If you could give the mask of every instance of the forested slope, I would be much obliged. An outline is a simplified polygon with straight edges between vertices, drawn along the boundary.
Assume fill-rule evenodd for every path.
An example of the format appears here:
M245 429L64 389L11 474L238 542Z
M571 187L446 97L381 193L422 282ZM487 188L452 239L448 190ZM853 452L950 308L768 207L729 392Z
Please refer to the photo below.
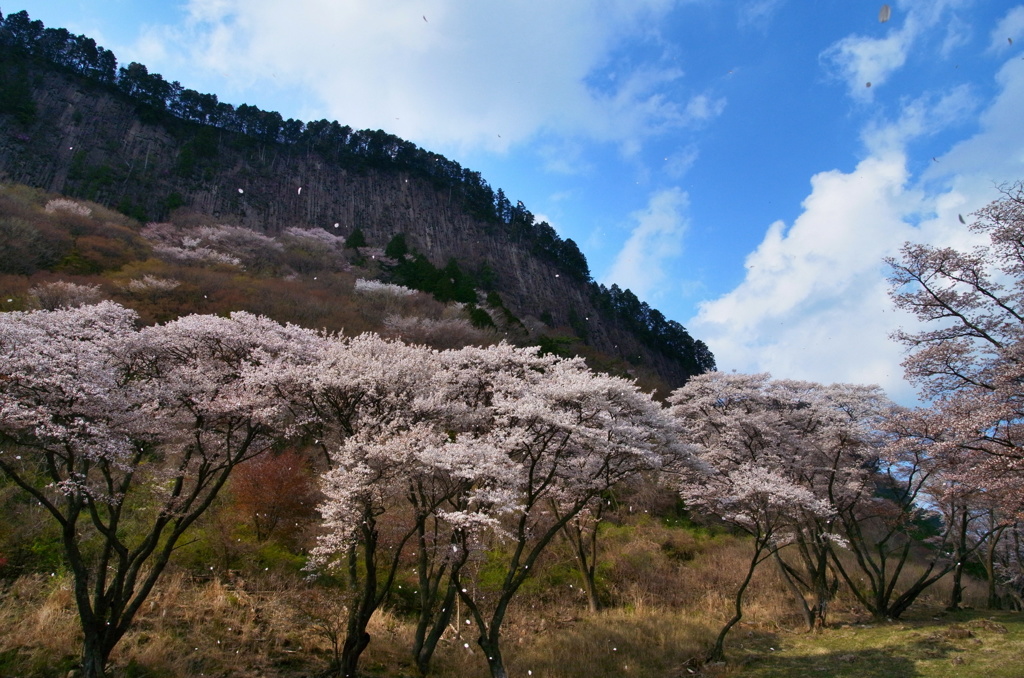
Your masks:
M243 104L236 107L149 73L144 65L134 63L118 68L115 56L88 38L45 27L22 12L5 16L0 31L0 94L0 178L104 204L143 221L164 221L174 212L191 211L219 224L242 226L272 236L293 228L319 228L348 237L358 230L370 246L382 248L402 234L412 257L416 252L440 270L453 259L481 296L495 291L508 311L523 322L532 340L547 336L548 343L568 352L599 353L636 371L656 373L667 386L679 386L690 376L714 368L714 357L705 345L627 290L595 284L584 256L572 240L562 240L546 222L537 222L526 206L491 188L480 174L383 131L355 130L332 121L301 122Z

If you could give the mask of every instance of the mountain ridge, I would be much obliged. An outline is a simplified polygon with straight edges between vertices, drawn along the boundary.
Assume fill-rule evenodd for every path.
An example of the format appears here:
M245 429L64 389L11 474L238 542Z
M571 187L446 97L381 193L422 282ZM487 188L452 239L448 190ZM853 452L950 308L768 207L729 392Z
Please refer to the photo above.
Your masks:
M5 18L0 33L5 64L0 71L0 92L7 101L0 113L0 178L111 206L142 221L167 219L172 212L188 211L273 236L291 228L319 228L345 236L359 229L371 245L380 248L401 233L411 248L440 268L453 259L479 279L488 278L508 309L523 320L532 337L568 335L612 357L653 370L672 388L715 365L708 347L627 290L594 284L584 257L572 240L562 240L546 222L537 223L522 203L511 203L500 189L494 192L480 174L382 131L357 131L328 120L302 123L243 104L236 108L172 83L134 63L115 71L116 58L91 40L60 29L46 29L22 12Z

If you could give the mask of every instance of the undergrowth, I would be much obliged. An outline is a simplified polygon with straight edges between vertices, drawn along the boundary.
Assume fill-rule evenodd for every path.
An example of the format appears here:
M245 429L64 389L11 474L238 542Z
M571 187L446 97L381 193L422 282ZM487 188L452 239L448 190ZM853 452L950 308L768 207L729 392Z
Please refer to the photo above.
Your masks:
M970 612L938 615L946 591L935 589L906 620L890 624L873 622L843 595L835 602L830 627L815 634L801 633L798 612L773 567L761 568L749 593L744 619L727 642L728 666L702 666L700 661L729 612L731 597L750 552L744 539L668 525L645 516L633 516L604 529L600 583L605 609L591 614L573 572L556 548L513 606L502 638L510 675L555 678L599 678L617 676L753 675L944 676L981 674L940 672L937 667L982 666L988 676L1011 676L998 666L1024 649L1024 622L1019 615ZM310 582L292 565L211 572L194 562L166 576L111 659L113 678L217 675L227 678L288 678L328 674L344 631L344 597L328 582ZM8 583L0 599L0 675L40 678L66 674L76 665L80 636L69 576L56 572L24 575ZM365 675L392 678L417 675L411 652L415 619L401 606L378 611L368 629L373 639L361 662ZM465 610L460 608L438 649L432 675L444 678L488 675ZM982 601L982 587L973 581L967 601ZM870 673L881 664L897 673Z

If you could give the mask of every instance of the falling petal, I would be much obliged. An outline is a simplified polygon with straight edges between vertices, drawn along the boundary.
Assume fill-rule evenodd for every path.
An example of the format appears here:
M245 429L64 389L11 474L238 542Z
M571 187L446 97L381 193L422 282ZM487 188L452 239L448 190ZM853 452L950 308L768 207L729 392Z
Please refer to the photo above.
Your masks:
M298 194L301 195L302 187L298 187Z
M244 192L245 191L241 188L239 188L238 191L239 194L243 194Z
M866 87L869 88L873 85L872 84L870 81L866 83Z
M966 224L966 222L962 214L958 214L958 217L961 224Z
M878 18L881 23L887 22L890 18L891 10L888 4L883 4L879 12Z

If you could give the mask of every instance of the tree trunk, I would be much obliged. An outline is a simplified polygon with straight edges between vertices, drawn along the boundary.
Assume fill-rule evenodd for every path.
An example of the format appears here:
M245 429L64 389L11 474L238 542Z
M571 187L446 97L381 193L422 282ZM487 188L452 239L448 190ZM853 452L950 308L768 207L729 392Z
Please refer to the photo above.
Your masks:
M454 581L450 580L445 597L441 602L441 607L436 619L431 620L429 616L423 615L419 621L414 642L414 654L417 667L422 675L427 675L434 652L439 641L454 615L454 608L457 597L457 590Z
M983 560L983 565L986 573L987 583L987 609L1002 609L1002 602L998 594L996 582L995 562L997 545L1002 536L1004 528L999 528L992 531L985 553ZM994 524L994 519L990 511L990 524Z
M365 631L366 623L356 624L350 623L349 632L346 636L342 650L340 666L340 675L344 678L356 678L358 669L358 662L361 654L370 643L370 635Z
M790 571L788 566L784 561L776 550L773 555L780 572L783 578L798 604L808 632L814 631L815 626L815 615Z
M724 649L724 641L729 631L741 620L743 615L742 602L745 591L751 581L757 566L761 560L761 555L767 542L767 538L757 540L754 554L751 560L747 573L736 594L735 599L734 615L721 630L712 649L706 657L706 662L720 662L725 660Z
M482 634L478 639L478 644L484 652L488 663L488 667L492 678L509 678L501 654L500 644L497 638L491 639L486 635Z
M601 606L597 591L596 577L598 530L604 506L603 501L599 499L593 510L593 524L588 530L578 522L571 520L565 523L561 530L561 535L570 545L583 583L583 587L587 598L588 610L592 613L598 612ZM552 502L552 509L557 517L560 517L556 505Z
M947 610L952 611L959 610L963 597L962 575L964 563L968 524L969 524L967 508L962 506L958 523L955 544L955 551L956 563L952 571L953 576L949 602Z
M597 613L600 609L600 603L596 589L596 582L592 572L588 572L584 577L585 592L587 597L588 609L591 613Z
M82 669L84 678L106 678L105 668L114 644L106 642L101 631L91 629L86 631L83 647Z
M830 565L830 548L825 548L819 556L818 571L815 575L815 590L814 623L816 629L823 629L826 623L828 610L832 600L837 596L839 584L838 576Z
M341 678L353 678L357 676L359 658L370 642L370 635L365 631L376 606L377 580L377 572L375 556L376 538L375 525L368 519L362 527L364 544L363 549L365 571L360 582L357 562L358 548L353 546L348 554L349 584L357 591L356 596L349 608L345 641L342 648L340 671Z
M963 599L963 588L962 584L963 564L961 561L954 568L952 572L952 585L950 595L949 603L946 609L949 611L956 611L960 609L960 605Z

